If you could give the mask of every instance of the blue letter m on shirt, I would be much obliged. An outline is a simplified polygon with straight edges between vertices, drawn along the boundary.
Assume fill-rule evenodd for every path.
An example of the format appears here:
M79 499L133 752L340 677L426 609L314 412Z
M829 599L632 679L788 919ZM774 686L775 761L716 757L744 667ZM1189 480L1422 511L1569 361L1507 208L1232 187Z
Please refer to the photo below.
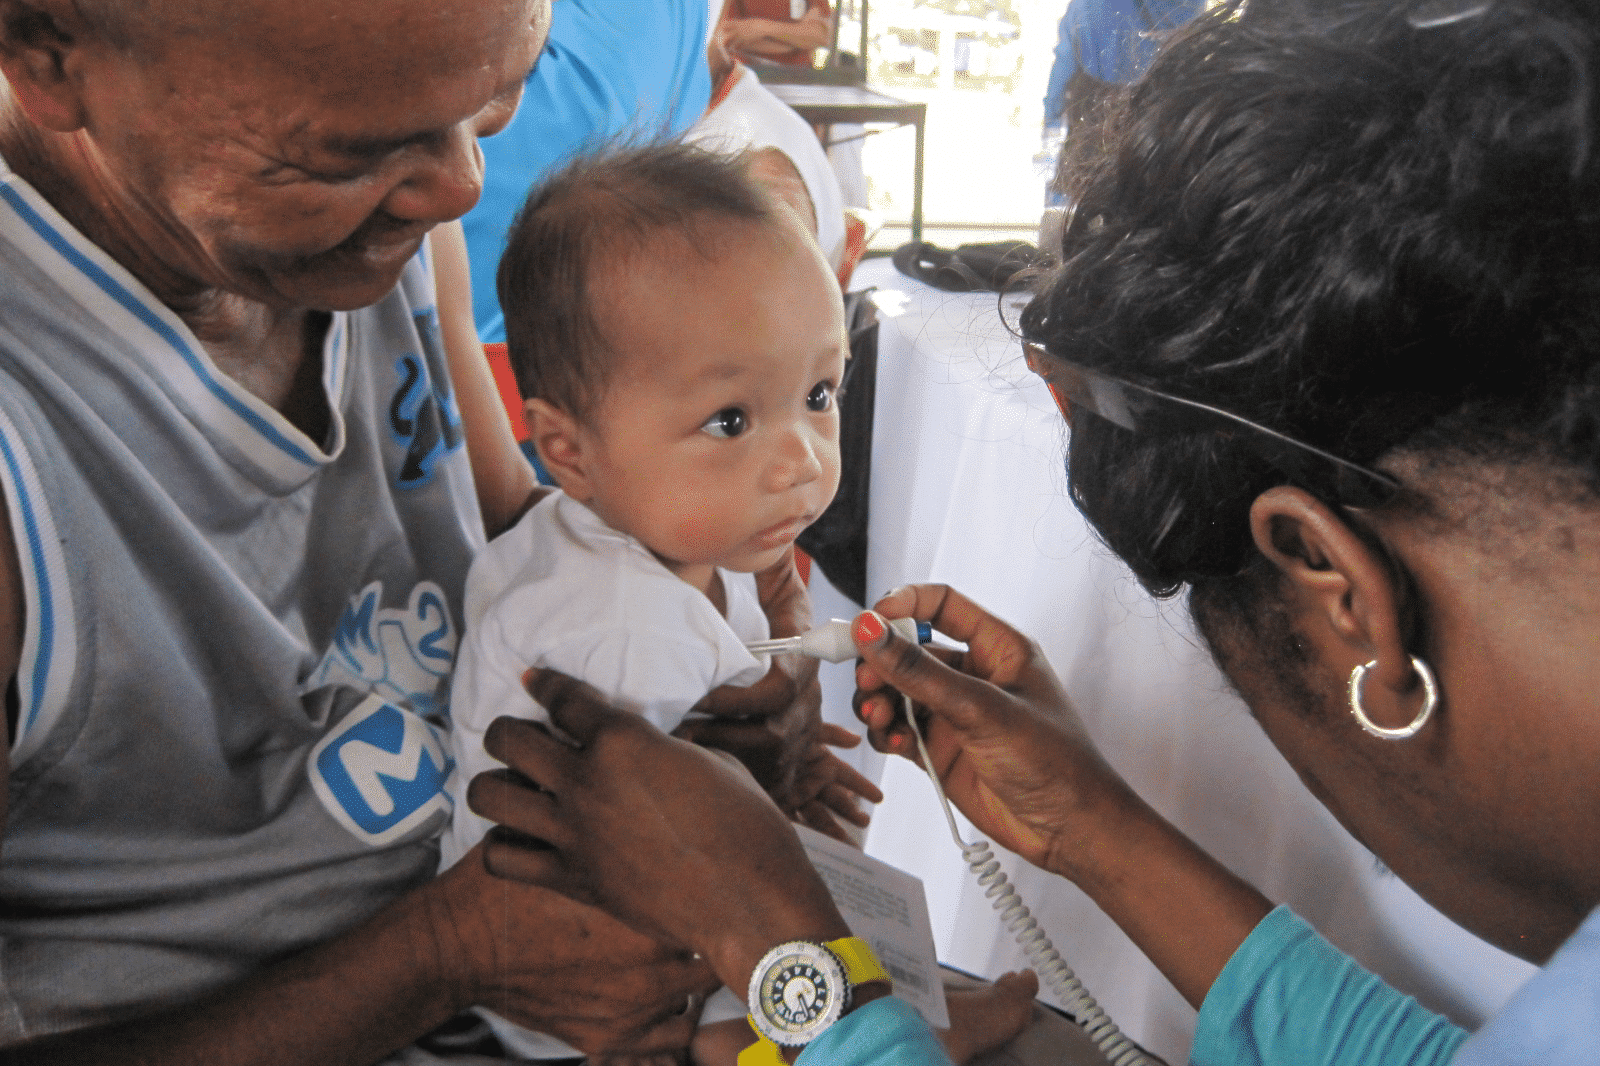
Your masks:
M375 847L393 844L409 838L430 835L448 819L452 806L446 787L455 765L436 730L419 716L371 695L354 709L311 751L308 768L314 788L331 815L352 834Z

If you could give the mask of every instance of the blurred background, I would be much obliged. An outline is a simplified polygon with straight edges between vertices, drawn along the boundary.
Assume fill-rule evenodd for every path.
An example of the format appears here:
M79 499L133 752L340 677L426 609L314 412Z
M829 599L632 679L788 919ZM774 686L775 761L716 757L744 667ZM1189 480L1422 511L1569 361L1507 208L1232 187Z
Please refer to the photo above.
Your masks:
M1037 229L1053 153L1041 154L1042 104L1065 0L869 0L866 83L887 95L927 103L924 238L949 248L968 241L1032 238ZM914 131L908 127L867 136L862 147L870 207L885 222L870 247L889 251L910 238ZM859 51L861 0L836 0L841 51Z

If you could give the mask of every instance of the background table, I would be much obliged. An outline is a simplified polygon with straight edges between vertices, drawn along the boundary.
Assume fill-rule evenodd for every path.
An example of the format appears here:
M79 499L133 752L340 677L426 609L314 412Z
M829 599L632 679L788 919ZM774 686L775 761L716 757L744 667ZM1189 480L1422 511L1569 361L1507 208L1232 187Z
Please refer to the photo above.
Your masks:
M1180 603L1153 601L1095 539L1066 495L1062 462L1064 427L1045 388L1025 370L1017 343L1001 325L996 295L943 293L899 275L887 260L868 260L852 283L905 293L905 313L881 322L873 457L868 595L911 581L948 581L1039 640L1104 754L1156 808L1271 898L1289 903L1340 946L1429 1005L1473 1026L1496 1007L1532 969L1461 931L1384 872L1307 792L1214 667ZM941 959L989 977L1025 965L951 844L930 785L909 762L863 758L889 794L866 837L866 850L924 879ZM1126 1032L1173 1063L1185 1061L1194 1014L1138 951L1070 884L1009 858L1006 869L1067 960ZM850 670L837 666L824 675L829 718L849 723ZM819 592L818 615L848 615L850 608Z
M765 86L809 123L820 126L838 124L881 125L888 129L911 124L916 132L913 171L913 203L910 223L912 240L920 240L922 229L926 104L891 97L863 85L842 85L802 83L770 82ZM825 148L844 141L829 140Z

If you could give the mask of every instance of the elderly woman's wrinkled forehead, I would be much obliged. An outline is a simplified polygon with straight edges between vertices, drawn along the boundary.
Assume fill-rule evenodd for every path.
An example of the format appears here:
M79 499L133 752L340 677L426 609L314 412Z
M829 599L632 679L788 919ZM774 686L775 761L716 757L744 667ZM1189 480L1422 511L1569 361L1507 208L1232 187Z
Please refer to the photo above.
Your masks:
M492 17L521 9L525 20L547 26L551 0L340 0L331 4L321 0L75 0L81 16L121 50L154 57L176 47L188 51L198 47L245 48L292 65L325 63L338 53L358 49L366 60L387 57L397 73L420 64L439 69L458 59L448 28L471 21L463 16Z
M112 42L127 51L154 55L181 40L192 44L208 39L239 39L247 28L261 28L265 16L299 5L293 0L280 5L260 0L242 0L238 3L228 3L217 0L77 0L77 7L83 18Z

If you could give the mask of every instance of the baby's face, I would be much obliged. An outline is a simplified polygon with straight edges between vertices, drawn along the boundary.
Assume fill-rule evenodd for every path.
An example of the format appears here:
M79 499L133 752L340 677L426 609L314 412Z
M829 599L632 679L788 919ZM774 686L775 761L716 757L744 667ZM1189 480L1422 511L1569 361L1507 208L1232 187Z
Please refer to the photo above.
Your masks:
M730 223L719 227L710 262L677 240L657 241L601 289L607 301L628 311L602 319L602 327L621 358L588 434L594 498L588 502L612 527L635 536L683 578L704 588L711 566L751 572L771 565L832 500L839 478L837 393L847 349L839 284L809 238L786 216L772 224Z

